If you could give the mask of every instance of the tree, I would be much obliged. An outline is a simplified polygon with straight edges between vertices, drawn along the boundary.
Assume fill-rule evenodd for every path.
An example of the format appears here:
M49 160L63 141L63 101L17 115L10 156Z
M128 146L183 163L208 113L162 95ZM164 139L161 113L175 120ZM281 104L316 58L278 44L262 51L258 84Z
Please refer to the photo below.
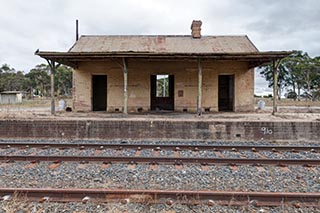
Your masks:
M7 64L3 64L0 68L0 91L23 91L27 89L28 81L28 79L27 79L22 71L17 71L13 68L12 68Z
M40 65L36 65L35 68L31 69L30 71L26 76L29 80L30 81L29 85L32 91L37 95L43 96L47 96L50 92L50 78L49 74L50 70L49 66L45 64L38 64Z
M313 99L314 100L319 100L320 98L320 57L316 57L310 60L312 61L309 64L309 72L311 73L310 76L310 84L308 88L310 89L309 92Z
M300 101L301 91L305 80L303 76L304 72L303 65L304 67L305 61L306 61L310 58L307 53L303 53L302 51L297 51L292 54L283 60L283 62L288 69L288 74L289 74L286 79L289 85L293 86L292 87L293 92L297 94L298 101L299 99ZM297 93L296 91L297 88Z
M169 97L169 76L167 75L157 75L157 97Z
M287 77L288 79L289 72L287 68L284 64L285 63L280 63L278 67L278 99L280 99L281 98L282 90L286 87L288 86L288 82ZM273 66L272 64L268 64L259 68L263 69L260 72L260 74L264 76L267 81L269 82L268 87L272 87L274 83L273 78Z
M297 95L296 92L292 91L294 90L289 90L288 93L285 94L285 97L289 99L293 99L296 100L297 99Z
M291 96L293 98L292 94L297 94L298 101L300 99L301 95L302 88L306 93L306 97L311 97L312 93L313 94L320 89L320 61L320 57L312 58L306 53L304 53L301 51L297 51L289 56L281 60L278 69L278 93L279 99L284 88L292 87ZM265 78L269 83L269 87L273 87L273 73L272 66L271 64L261 67L262 71L260 72Z
M3 64L0 68L0 91L29 91L33 94L43 96L48 96L50 93L51 84L50 83L50 67L45 64L39 64L34 67L29 73L25 74L21 71L17 71L13 68L12 68L7 64ZM59 95L70 96L72 92L72 75L73 69L63 65L56 69L55 80L55 86L56 94Z
M71 96L72 92L72 76L73 70L66 66L62 65L58 67L55 74L55 89L57 94L60 95L67 96Z

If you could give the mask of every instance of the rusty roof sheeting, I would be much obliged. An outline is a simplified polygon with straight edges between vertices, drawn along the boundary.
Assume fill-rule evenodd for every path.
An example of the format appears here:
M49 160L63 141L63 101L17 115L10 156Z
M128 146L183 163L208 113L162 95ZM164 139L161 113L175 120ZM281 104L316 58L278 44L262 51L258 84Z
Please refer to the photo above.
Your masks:
M247 36L203 36L199 39L195 39L190 36L179 36L157 35L153 36L141 35L129 35L125 36L121 35L122 36L81 36L80 38L69 51L71 53L88 53L92 52L99 53L121 53L125 52L140 53L190 53L194 54L217 53L239 53L258 52L257 48L252 43Z
M37 50L35 54L40 56L40 57L73 67L78 67L77 63L81 61L95 61L119 58L131 58L150 59L155 60L159 59L164 60L196 59L221 60L236 60L240 61L249 62L248 67L251 68L270 62L274 60L283 58L293 53L295 51L274 51L260 52L238 53L143 53L125 52L123 53L115 52L55 52L41 51Z

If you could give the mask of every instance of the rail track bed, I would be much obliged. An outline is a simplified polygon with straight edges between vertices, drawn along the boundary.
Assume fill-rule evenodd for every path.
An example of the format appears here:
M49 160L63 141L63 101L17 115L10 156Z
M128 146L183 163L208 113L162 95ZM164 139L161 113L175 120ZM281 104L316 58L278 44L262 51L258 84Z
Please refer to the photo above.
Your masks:
M258 210L263 207L271 206L270 213L281 206L287 209L302 209L307 208L316 209L320 208L320 147L315 144L293 144L281 146L272 144L260 144L240 145L223 143L215 144L192 144L170 143L165 144L127 143L69 143L18 141L1 142L0 141L0 201L0 209L13 198L18 200L22 197L40 208L53 202L75 202L95 208L94 212L98 211L97 204L109 210L116 206L117 211L134 204L133 208L149 208L143 210L150 212L159 210L168 211L179 206L186 211L186 207L192 206L199 211L225 211L224 206L239 206L233 208L251 208Z
M217 205L238 205L242 206L250 203L255 206L276 206L288 204L301 205L302 202L304 206L320 207L319 200L320 193L303 193L251 192L223 191L198 191L176 190L144 190L110 189L55 189L33 188L0 188L0 195L4 199L8 200L15 195L17 197L21 196L31 201L35 201L44 202L48 201L59 202L81 202L85 203L89 201L96 202L118 202L124 204L131 202L139 203L158 204L165 204L169 206L173 205L175 203L197 205L206 205L210 206Z
M280 146L234 145L187 145L165 144L149 145L151 144L113 144L97 143L93 144L55 143L10 143L0 143L0 161L54 161L58 162L65 161L74 161L114 163L128 163L132 164L141 163L146 163L157 164L161 163L172 164L199 163L203 165L216 164L228 164L232 165L239 164L248 164L259 165L263 164L280 165L303 165L307 166L320 165L320 146Z

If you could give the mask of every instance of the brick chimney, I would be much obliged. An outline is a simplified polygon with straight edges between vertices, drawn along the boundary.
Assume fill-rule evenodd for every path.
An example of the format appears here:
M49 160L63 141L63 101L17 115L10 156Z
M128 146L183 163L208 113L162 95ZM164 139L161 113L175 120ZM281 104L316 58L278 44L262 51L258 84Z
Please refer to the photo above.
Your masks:
M193 20L191 27L192 33L192 37L195 38L201 38L201 27L202 23L201 20Z

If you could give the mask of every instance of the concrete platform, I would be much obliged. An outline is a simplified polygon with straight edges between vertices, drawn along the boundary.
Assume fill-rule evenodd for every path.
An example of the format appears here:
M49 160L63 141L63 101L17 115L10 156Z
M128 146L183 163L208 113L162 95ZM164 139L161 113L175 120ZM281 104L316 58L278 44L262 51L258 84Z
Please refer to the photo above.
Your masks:
M279 107L279 112L272 116L272 108L265 107L267 108L262 111L257 110L253 113L241 113L229 112L209 113L205 113L201 116L198 116L194 113L189 113L167 112L163 111L143 113L130 113L126 115L119 113L93 112L71 112L57 111L55 116L51 115L49 107L18 107L14 106L10 107L0 107L0 119L56 119L60 120L77 119L99 119L114 119L139 120L158 119L165 120L169 119L178 120L184 119L189 120L219 120L223 121L227 120L238 121L306 121L320 121L320 109L318 113L318 107Z
M314 113L279 113L275 115L268 113L228 113L206 114L199 116L193 114L179 113L161 113L133 114L125 115L120 113L116 114L103 113L99 112L95 113L70 113L64 112L59 113L55 116L45 113L40 113L26 114L23 116L3 117L0 121L0 138L40 138L66 140L84 139L105 140L215 140L234 141L253 140L258 141L262 140L271 141L314 141L319 142L320 134L320 114Z

